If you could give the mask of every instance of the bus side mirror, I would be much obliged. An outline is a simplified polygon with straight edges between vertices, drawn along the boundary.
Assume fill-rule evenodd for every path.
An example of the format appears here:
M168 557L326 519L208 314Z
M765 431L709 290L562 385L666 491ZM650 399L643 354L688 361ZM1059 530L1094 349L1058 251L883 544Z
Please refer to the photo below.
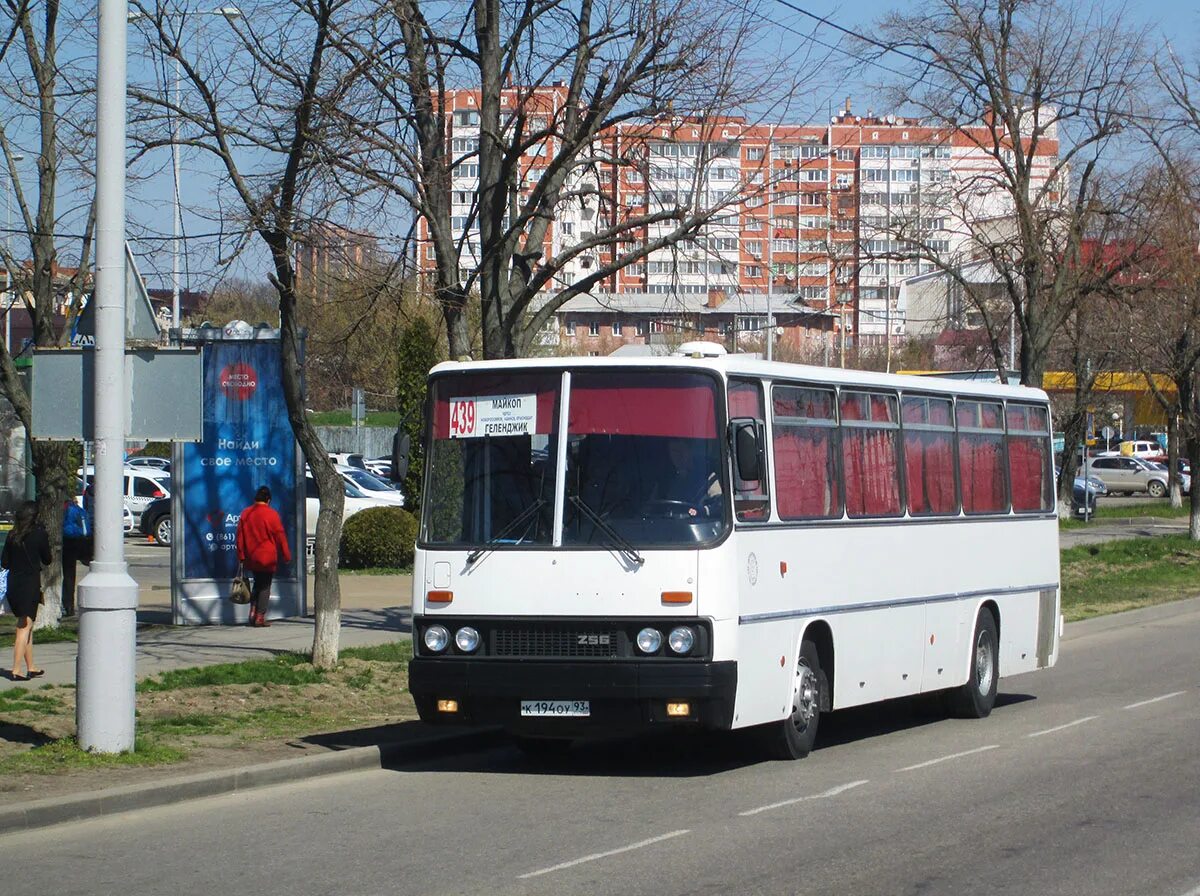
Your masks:
M408 471L411 441L409 435L398 431L393 438L391 461L391 469L389 475L390 480L397 483L404 481Z
M760 436L761 424L753 418L735 418L731 422L736 469L738 478L745 482L754 482L762 479L762 446Z

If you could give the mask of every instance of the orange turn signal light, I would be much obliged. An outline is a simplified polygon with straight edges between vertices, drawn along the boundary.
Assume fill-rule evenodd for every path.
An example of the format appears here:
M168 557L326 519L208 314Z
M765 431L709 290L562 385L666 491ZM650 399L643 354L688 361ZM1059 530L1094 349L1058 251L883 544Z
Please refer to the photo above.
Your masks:
M690 604L693 599L693 594L689 591L667 591L661 593L661 600L663 604Z
M427 603L450 603L453 599L453 592L448 590L431 590L427 592L426 599Z
M666 708L668 717L687 717L690 713L690 704L686 702L668 702Z
M446 699L448 700L437 700L437 711L444 713L458 713L458 700Z

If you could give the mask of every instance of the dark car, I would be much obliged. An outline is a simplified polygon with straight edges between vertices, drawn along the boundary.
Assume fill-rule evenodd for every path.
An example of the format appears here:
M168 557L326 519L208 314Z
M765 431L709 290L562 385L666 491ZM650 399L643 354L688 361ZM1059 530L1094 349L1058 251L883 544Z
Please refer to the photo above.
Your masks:
M142 512L140 523L141 531L148 536L152 536L157 544L170 547L172 535L171 504L171 498L162 498L150 502Z

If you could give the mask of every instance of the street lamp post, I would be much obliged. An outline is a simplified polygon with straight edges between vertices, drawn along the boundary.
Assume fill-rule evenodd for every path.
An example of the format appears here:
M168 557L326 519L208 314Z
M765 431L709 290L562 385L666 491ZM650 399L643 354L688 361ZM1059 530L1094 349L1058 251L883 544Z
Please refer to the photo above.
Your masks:
M177 52L173 61L172 116L171 121L172 183L172 200L173 230L171 264L172 274L172 327L177 329L181 326L180 261L182 235L182 214L180 190L179 116L181 87L181 67ZM210 11L206 14L224 18L228 21L242 17L242 12L237 6L228 5ZM133 22L143 18L142 14L134 12L129 15L128 21Z
M13 303L11 270L12 252L11 248L12 232L11 207L13 195L15 189L10 168L8 188L5 195L6 201L6 220L5 243L6 252L5 269L5 339L6 351L11 354L11 312ZM11 155L11 161L14 165L24 160L24 156L20 154Z

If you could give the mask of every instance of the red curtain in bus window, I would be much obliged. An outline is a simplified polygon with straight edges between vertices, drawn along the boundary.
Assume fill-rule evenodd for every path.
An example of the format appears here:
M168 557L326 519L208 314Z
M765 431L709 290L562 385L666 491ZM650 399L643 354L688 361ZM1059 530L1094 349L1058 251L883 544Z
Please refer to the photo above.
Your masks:
M888 431L847 428L842 431L843 465L847 513L852 517L881 516L894 516L900 513L899 473L896 455L895 431Z
M960 433L959 454L963 508L966 513L1000 512L1006 509L1003 460L1003 442L999 436L974 433Z
M620 386L585 385L581 374L572 385L568 428L570 433L584 435L597 434L697 438L716 438L714 388L710 385ZM692 383L701 378L689 377Z
M1014 436L1009 438L1009 476L1012 492L1012 506L1015 511L1035 511L1049 508L1043 506L1047 491L1045 479L1046 475L1046 440L1040 437Z
M775 471L778 508L781 519L827 518L841 516L841 511L835 481L831 475L832 441L835 430L831 427L777 427L774 436Z
M728 390L729 414L730 418L744 417L763 419L763 406L760 389L756 384L730 382Z
M953 454L953 434L949 432L909 431L905 439L906 479L910 513L914 515L948 514L956 512Z

